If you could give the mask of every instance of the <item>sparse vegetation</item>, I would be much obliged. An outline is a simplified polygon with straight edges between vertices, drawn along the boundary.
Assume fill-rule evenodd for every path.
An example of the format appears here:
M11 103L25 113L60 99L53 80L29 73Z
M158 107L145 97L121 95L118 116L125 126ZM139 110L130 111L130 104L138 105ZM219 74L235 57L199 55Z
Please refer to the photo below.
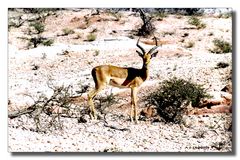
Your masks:
M25 95L31 98L34 102L34 104L25 109L14 112L9 112L8 115L9 118L14 118L20 116L20 115L29 114L31 118L33 118L36 127L36 131L39 132L43 132L57 130L62 129L63 125L61 118L62 116L67 117L72 117L76 118L80 116L81 114L86 112L86 110L81 110L78 108L72 107L71 102L72 91L72 87L71 85L65 86L56 86L52 84L53 83L49 81L48 83L48 87L53 90L53 94L49 97L42 93L35 97L31 95ZM83 87L81 93L81 94L86 91Z
M146 37L147 36L152 35L155 29L155 26L154 28L151 21L152 19L153 18L148 16L143 12L144 11L140 9L137 11L139 11L141 19L143 22L143 23L141 27L141 28L138 29L138 33L137 34L138 36L142 36Z
M98 56L100 52L99 50L95 50L94 55L94 56Z
M175 32L173 31L165 31L161 34L165 37L166 35L170 35L171 36L175 34Z
M87 41L91 41L89 42L94 41L96 40L96 35L92 33L91 33L87 35Z
M225 19L230 18L232 17L232 12L229 12L225 13L219 14L218 18L227 18Z
M194 16L192 16L188 19L188 23L191 25L192 25L196 26L197 29L202 29L206 28L206 24L204 23L198 18Z
M163 19L163 18L167 17L167 15L164 11L160 11L158 12L154 12L152 15L152 17L156 18L157 20L162 21Z
M100 97L99 100L100 104L99 105L101 109L100 109L102 113L106 107L107 108L112 105L116 103L118 103L118 99L114 95L112 92L112 90L109 95L108 93L108 95L104 97Z
M42 43L42 37L33 37L31 38L30 38L28 43L28 47L32 47L35 48L40 44Z
M212 40L217 38L231 43L232 28L230 19L219 18L215 16L222 12L218 9L206 11L212 15L205 15L201 17L195 16L206 24L207 28L199 30L193 25L189 25L187 21L189 17L195 14L195 9L188 12L183 9L179 15L170 13L172 8L162 9L158 15L152 14L161 9L149 8L141 9L156 29L149 35L138 37L138 32L143 24L138 9L132 8L126 8L120 12L122 16L118 19L119 8L109 9L111 13L107 14L108 8L89 8L85 9L77 8L69 8L47 17L45 21L40 17L47 15L47 12L36 9L30 10L17 9L8 13L9 19L8 45L9 55L9 87L8 107L9 152L43 151L52 152L136 152L155 152L176 151L197 152L232 152L233 147L232 140L232 112L232 59L231 54L212 54L212 50L216 49ZM106 87L93 98L97 113L96 120L90 120L89 112L91 107L88 102L88 95L94 87L94 80L91 76L91 69L99 65L112 65L122 67L135 67L139 69L143 66L135 50L143 50L135 45L139 37L139 41L147 53L156 44L153 40L156 35L158 46L158 57L153 58L149 66L149 79L142 85L137 94L137 118L139 123L130 122L129 116L134 114L131 102L131 89L113 89ZM51 74L55 84L48 84L47 75ZM209 97L204 88L214 95L214 99L204 99ZM40 27L36 30L33 23L40 23ZM113 84L121 80L116 78L110 81ZM78 146L79 140L83 144L92 144L84 146ZM52 47L43 47L53 45L54 41L58 44ZM100 145L91 142L100 142ZM193 79L187 80L187 76ZM66 37L63 30L65 27ZM170 78L174 75L178 77ZM222 114L223 118L219 118Z
M54 40L52 39L48 39L46 40L45 40L41 43L45 46L51 46L54 42Z
M186 48L190 48L194 47L195 43L190 41L186 43L184 47Z
M39 22L32 22L34 23L30 23L30 27L33 27L36 32L36 34L40 34L40 33L44 32L45 28L45 25L43 23Z
M39 45L41 44L45 46L51 46L54 42L54 40L53 39L49 39L41 37L42 36L36 36L38 37L33 37L29 39L28 46L28 47L32 48L31 47L35 48Z
M23 20L20 16L16 18L9 18L8 21L8 30L10 30L12 28L18 28L22 26L25 21L26 20Z
M63 30L62 28L63 36L65 36L70 34L74 34L75 33L74 30L73 30L69 28L64 28Z
M61 10L61 8L25 8L22 10L26 13L38 14L43 13L50 12L54 12L58 10Z
M114 12L110 10L107 10L107 13L111 16L115 18L115 21L119 21L121 19L122 15L122 14L118 12Z
M163 81L158 89L149 95L145 100L149 103L148 104L157 106L158 112L161 117L167 122L180 123L182 119L182 115L184 114L187 109L187 107L190 103L193 107L197 107L200 104L202 99L206 98L210 98L210 95L206 93L205 89L200 85L194 83L190 81L188 81L174 77L174 78L167 80Z
M26 38L29 42L28 41L28 46L26 47L31 48L31 47L35 48L39 45L41 44L45 46L51 46L54 42L54 40L53 39L49 39L42 37L42 34L45 30L45 25L42 23L38 21L34 22L33 22L29 24L30 28L29 29L29 33L31 36L31 38Z
M216 64L218 65L214 68L216 69L223 68L225 68L229 66L229 64L224 62L220 62Z
M214 39L213 41L214 47L213 49L209 49L210 52L213 53L221 54L222 53L227 53L232 52L232 45L230 43L223 40L218 39Z

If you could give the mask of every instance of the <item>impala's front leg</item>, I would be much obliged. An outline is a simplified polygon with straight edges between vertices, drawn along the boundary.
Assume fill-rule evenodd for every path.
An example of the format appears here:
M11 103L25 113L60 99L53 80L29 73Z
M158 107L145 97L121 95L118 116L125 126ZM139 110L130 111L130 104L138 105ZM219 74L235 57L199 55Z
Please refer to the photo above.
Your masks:
M93 95L95 91L91 91L88 95L88 103L90 111L89 115L92 120L96 119L96 112L94 106L93 99Z
M138 123L137 112L137 88L131 88L131 121L133 121L133 116L134 114L134 119L136 123Z

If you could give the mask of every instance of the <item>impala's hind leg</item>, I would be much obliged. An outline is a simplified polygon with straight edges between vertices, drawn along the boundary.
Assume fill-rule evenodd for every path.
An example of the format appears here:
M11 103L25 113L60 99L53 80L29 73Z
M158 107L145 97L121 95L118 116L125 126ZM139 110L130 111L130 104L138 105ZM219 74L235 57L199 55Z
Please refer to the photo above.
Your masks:
M100 87L100 88L90 91L88 95L88 104L90 108L90 118L93 119L97 119L96 112L94 105L93 99L96 95L96 94L100 92L104 87Z
M96 95L98 93L105 88L108 83L109 83L109 79L107 77L103 76L104 74L104 73L101 69L96 67L97 68L93 68L92 72L92 76L95 84L95 89L89 92L88 97L88 102L90 109L90 115L91 119L97 119L96 112L93 101L93 99Z
M137 122L138 124L137 109L137 88L131 88L131 117L130 118L132 122L133 120L133 116L136 124Z

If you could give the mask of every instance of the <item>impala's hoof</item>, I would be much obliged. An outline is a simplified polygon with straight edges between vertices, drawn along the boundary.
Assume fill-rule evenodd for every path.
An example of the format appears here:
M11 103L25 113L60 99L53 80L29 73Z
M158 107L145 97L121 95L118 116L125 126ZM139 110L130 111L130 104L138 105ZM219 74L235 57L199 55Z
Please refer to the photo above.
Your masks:
M139 121L137 120L135 120L135 124L139 124Z
M130 121L133 122L133 118L131 116Z

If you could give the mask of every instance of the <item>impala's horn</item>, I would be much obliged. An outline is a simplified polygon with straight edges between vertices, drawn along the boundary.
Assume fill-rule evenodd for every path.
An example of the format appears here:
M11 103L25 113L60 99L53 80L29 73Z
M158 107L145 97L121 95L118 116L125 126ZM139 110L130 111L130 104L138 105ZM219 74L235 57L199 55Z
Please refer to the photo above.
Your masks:
M140 36L139 38L136 45L142 52L142 54L145 54L145 52L144 48L139 45Z

